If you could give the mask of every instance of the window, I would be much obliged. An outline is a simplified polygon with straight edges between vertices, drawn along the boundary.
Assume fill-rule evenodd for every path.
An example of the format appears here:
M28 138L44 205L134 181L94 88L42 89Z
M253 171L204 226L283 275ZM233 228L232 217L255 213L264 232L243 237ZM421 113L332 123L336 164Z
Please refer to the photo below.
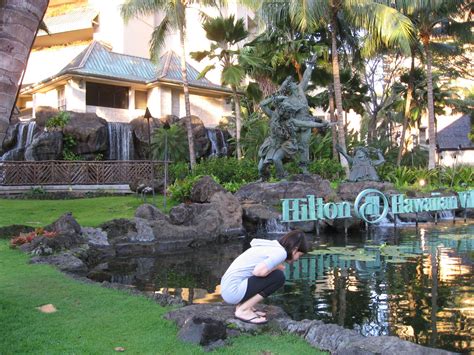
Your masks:
M87 82L86 85L86 105L93 106L98 106L124 109L128 109L129 105L129 88L127 87L117 86L102 84Z
M135 108L138 109L146 109L147 105L147 92L145 91L140 91L136 90L135 93Z
M66 105L65 90L65 86L62 86L57 89L58 101L58 110L62 111L66 110Z

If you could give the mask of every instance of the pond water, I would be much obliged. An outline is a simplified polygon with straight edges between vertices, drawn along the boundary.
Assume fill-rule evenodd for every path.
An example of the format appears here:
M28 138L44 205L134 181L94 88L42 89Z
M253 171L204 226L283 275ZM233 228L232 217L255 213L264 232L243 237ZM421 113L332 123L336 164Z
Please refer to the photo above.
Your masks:
M461 352L474 351L474 286L473 282L474 224L466 225L439 224L435 226L420 225L418 229L408 228L395 230L391 228L378 229L347 237L336 235L307 236L315 243L312 254L305 256L285 270L287 281L284 287L268 299L268 303L279 305L294 319L317 319L355 329L364 335L395 335L403 339L428 346ZM116 259L109 262L104 271L92 277L98 280L107 280L131 285L147 292L169 293L194 303L221 302L219 284L220 278L235 257L248 247L248 239L178 254L147 258Z

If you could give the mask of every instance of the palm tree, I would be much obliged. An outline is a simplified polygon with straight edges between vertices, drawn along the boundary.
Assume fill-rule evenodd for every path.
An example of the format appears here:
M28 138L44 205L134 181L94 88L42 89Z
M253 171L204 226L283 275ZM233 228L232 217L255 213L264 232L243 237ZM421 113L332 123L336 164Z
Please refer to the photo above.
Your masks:
M289 13L293 22L302 31L312 31L322 25L328 27L331 33L331 50L335 101L337 110L338 136L339 145L346 151L344 123L342 115L343 109L337 42L339 23L345 21L358 29L364 30L366 34L365 47L365 54L372 54L381 43L387 46L397 45L408 53L410 49L410 42L413 36L413 26L410 20L395 9L372 0L287 0L277 7L274 3L269 6L262 6L261 12L267 15L281 17ZM348 164L343 160L343 166Z
M232 15L228 17L223 17L209 18L204 22L203 27L206 33L206 37L212 42L210 50L206 51L193 52L191 55L195 60L200 61L206 58L212 60L218 60L222 68L221 81L222 85L227 85L231 87L235 104L236 120L236 144L237 158L241 160L242 154L240 145L241 127L241 111L240 98L237 90L246 75L243 65L250 63L254 66L258 66L261 60L250 55L244 51L236 47L238 43L247 38L248 32L246 31L243 19L234 20L236 18ZM207 66L200 74L200 76L205 76L207 72L215 68L214 64Z
M49 0L4 0L0 2L0 39L2 42L0 49L0 148L3 141L16 100L22 78L26 68L28 58L39 27L49 4Z
M403 13L410 18L417 30L417 36L423 46L426 64L427 80L428 102L428 122L429 154L428 169L435 169L436 159L436 141L435 114L433 92L432 57L432 46L439 47L446 46L441 43L433 43L432 38L440 36L450 36L459 39L472 41L471 27L472 23L460 23L456 21L468 8L471 2L464 0L419 0L413 1L397 0L394 5Z
M159 25L154 30L150 42L150 58L154 61L158 61L160 50L162 49L166 35L171 31L178 30L180 35L181 53L181 71L182 75L186 117L185 118L188 142L191 168L195 166L196 162L196 158L194 146L194 139L192 131L190 102L189 95L189 86L186 67L186 49L185 45L186 35L186 11L192 4L209 5L215 5L215 1L211 0L128 0L121 6L121 15L127 21L134 17L152 15L158 12L162 12L164 16Z

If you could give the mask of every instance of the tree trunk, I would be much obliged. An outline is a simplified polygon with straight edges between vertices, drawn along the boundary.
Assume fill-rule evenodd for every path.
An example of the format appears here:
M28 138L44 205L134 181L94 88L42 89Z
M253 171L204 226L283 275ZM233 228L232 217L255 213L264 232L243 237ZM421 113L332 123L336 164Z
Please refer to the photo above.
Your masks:
M242 158L242 154L241 150L240 141L241 125L240 98L237 92L236 86L232 86L233 97L234 99L235 104L236 120L236 147L237 157L239 160Z
M340 72L339 67L337 50L336 29L336 14L334 11L332 15L331 26L332 52L332 68L333 72L334 88L336 107L337 111L336 112L338 131L338 142L341 148L346 151L345 133L345 129L344 125L342 111L343 113L342 100L342 92L340 80ZM349 175L349 166L347 161L344 156L340 153L340 158L341 164L344 168L348 177Z
M423 41L426 57L427 76L428 114L429 121L428 119L429 154L428 169L434 169L436 165L436 135L435 126L434 103L433 93L432 72L432 57L430 47L430 43L429 36L424 36Z
M50 0L0 0L0 112L0 149L6 133L17 96L20 84L23 74L26 69L27 62L39 25L43 18Z
M196 157L195 153L193 132L192 128L191 115L190 101L189 92L189 85L187 77L186 60L185 40L186 34L186 29L183 27L180 32L181 52L182 50L181 59L181 69L183 81L183 87L185 103L185 111L186 115L185 119L187 134L189 149L189 154L191 169L193 169L196 164Z
M333 122L337 122L337 120L334 114L335 109L334 98L334 91L332 83L331 85L330 83L328 91L329 95L329 105L330 121ZM332 153L333 158L337 158L338 157L338 153L336 148L337 142L337 130L336 126L332 126L331 128L332 132Z
M397 159L397 167L400 167L402 157L406 147L405 137L408 124L409 117L414 87L414 63L415 57L413 53L411 59L411 64L406 99L404 113L403 124L400 143Z

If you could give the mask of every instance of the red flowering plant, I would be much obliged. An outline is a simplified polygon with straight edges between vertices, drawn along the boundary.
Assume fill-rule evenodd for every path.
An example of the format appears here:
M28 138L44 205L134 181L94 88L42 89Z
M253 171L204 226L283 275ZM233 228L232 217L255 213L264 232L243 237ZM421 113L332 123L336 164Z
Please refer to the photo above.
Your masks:
M53 238L57 236L59 232L53 231L47 231L42 228L43 227L38 227L34 231L24 234L26 233L20 233L20 235L11 239L10 242L10 246L13 248L20 246L27 243L31 243L35 238L42 236L48 238Z

